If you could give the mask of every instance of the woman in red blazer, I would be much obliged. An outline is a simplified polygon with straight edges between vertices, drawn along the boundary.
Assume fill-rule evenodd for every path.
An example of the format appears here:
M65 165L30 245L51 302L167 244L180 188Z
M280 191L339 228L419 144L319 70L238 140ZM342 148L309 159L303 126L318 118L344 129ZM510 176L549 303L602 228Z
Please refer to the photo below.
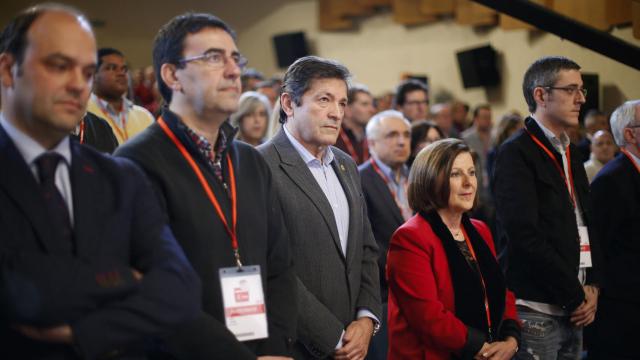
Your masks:
M496 260L494 246L490 231L484 223L470 218L465 214L474 206L477 184L474 165L468 146L458 139L445 139L429 145L417 157L411 170L408 196L410 204L417 214L398 229L393 236L388 252L387 273L389 287L388 312L389 359L510 359L516 354L520 333L520 324L517 318L514 295L505 288L505 280Z

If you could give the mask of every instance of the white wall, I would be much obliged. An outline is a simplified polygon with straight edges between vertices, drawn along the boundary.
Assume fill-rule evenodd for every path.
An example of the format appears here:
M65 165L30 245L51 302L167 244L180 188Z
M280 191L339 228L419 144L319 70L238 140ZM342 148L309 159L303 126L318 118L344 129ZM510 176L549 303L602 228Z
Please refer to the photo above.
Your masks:
M355 76L355 80L367 84L375 95L393 89L403 72L428 74L433 94L444 88L459 98L473 105L490 101L494 106L494 114L499 115L508 110L515 109L526 114L526 107L521 92L522 75L533 60L544 55L563 55L573 59L581 65L584 72L599 73L601 87L616 86L625 98L640 98L640 72L596 53L550 34L538 33L531 34L526 30L504 31L497 27L486 30L476 30L471 27L458 25L450 20L410 28L394 23L391 14L387 12L363 19L356 30L343 32L319 32L317 24L317 0L308 0L288 4L274 10L254 24L239 31L238 43L240 50L250 58L250 66L255 67L268 75L285 70L277 68L271 37L281 32L304 31L315 55L336 59L348 66ZM455 54L457 50L484 45L489 43L503 56L502 86L489 92L482 88L463 89ZM640 47L640 41L632 37L631 28L615 31L616 35Z

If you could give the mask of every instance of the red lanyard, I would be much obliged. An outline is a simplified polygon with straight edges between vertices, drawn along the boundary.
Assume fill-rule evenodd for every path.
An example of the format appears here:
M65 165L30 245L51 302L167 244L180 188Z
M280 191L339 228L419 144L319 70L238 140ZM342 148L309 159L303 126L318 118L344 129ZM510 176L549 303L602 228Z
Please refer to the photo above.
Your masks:
M385 183L391 192L394 198L394 199L399 206L401 205L398 199L396 191L393 188L389 187L389 184L390 180L381 170L374 159L370 158L369 160L372 166L376 172L382 179Z
M100 99L97 99L96 103L97 102L101 110L105 116L108 121L120 136L123 140L124 143L128 138L128 133L126 127L126 119L124 109L120 114L120 119L122 123L122 128L119 127L117 123L113 120L108 112L107 108L102 104Z
M362 144L363 155L361 161L351 141L343 129L340 130L340 136L348 151L354 161L358 164L365 161L369 157L368 148L368 144L366 140L363 141Z
M490 335L492 331L492 323L490 313L489 303L488 299L486 286L479 264L478 260L469 238L467 233L463 226L460 227L462 231L465 239L465 241L472 256L476 263L481 282L482 288L483 288L484 302L487 320L488 324Z
M625 149L621 147L620 150L631 162L635 167L638 172L640 173L640 167L636 162L629 152Z
M82 144L84 143L85 127L85 123L84 119L82 120L81 121L79 127L79 138L80 144Z
M570 148L568 145L566 148L567 167L568 169L569 177L568 181L563 168L563 167L558 161L550 150L538 139L527 129L525 129L534 142L544 151L553 162L560 174L564 181L568 191L574 207L576 206L576 202L574 192L574 184L572 172L571 167L571 161Z
M238 267L242 266L239 253L236 227L237 221L237 201L235 175L232 162L228 153L227 160L229 172L231 192L232 214L232 228L229 227L227 220L212 190L198 166L193 158L168 126L164 120L160 116L158 123L167 136L171 139L182 155L189 164L198 178L201 185L207 196L214 207L218 216L222 222L226 231L230 237L235 258Z

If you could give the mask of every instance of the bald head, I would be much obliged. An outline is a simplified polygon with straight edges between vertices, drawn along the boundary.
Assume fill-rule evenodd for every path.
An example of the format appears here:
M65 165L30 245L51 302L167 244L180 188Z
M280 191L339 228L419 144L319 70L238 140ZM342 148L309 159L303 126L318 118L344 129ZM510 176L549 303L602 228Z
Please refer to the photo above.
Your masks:
M91 88L96 62L96 43L90 25L82 15L65 7L51 5L44 8L38 7L27 10L14 19L6 28L2 36L2 54L0 54L0 74L3 104L3 113L8 120L46 147L56 143L74 129L84 115Z

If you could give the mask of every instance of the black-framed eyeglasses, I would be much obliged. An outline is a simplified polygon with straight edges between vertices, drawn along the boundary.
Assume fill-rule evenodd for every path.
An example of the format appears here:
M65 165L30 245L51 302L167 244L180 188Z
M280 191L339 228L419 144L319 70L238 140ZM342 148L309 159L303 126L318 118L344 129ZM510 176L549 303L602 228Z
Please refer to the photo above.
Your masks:
M222 50L215 50L213 51L209 51L203 54L182 59L178 62L184 66L189 62L201 60L213 68L217 69L221 69L226 65L228 61L231 61L242 70L245 68L248 63L248 59L239 53L234 53L227 57Z
M586 98L588 92L586 88L581 88L574 86L559 87L549 86L543 86L543 88L547 89L558 90L562 90L564 91L571 96L575 96L576 95L578 91Z

